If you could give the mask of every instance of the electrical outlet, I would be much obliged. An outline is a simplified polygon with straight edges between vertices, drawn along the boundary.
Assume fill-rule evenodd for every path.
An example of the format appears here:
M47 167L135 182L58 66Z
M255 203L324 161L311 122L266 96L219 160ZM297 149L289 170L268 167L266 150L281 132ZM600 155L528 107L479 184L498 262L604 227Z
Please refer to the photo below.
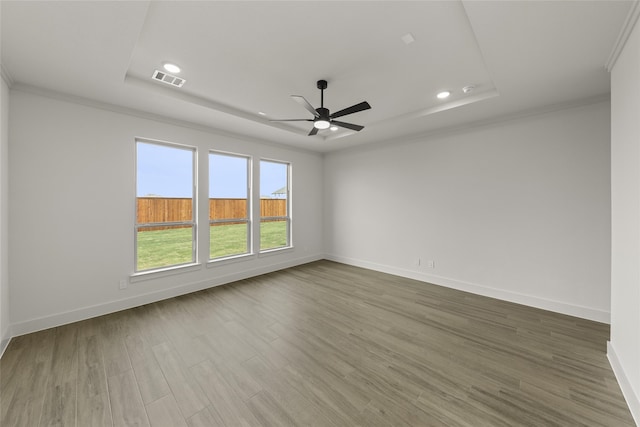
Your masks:
M431 260L430 260L428 261L427 262L427 267L432 269L435 268L435 261Z
M119 283L119 289L122 290L126 289L128 287L127 280L125 279L121 279Z

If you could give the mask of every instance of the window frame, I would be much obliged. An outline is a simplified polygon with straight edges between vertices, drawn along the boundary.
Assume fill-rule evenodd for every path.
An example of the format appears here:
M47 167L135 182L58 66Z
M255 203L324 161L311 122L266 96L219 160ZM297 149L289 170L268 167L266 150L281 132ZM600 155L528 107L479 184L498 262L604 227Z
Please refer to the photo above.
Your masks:
M220 224L238 222L245 222L247 231L247 236L245 252L214 257L212 257L211 244L210 240L208 254L209 262L216 262L253 255L253 217L252 213L253 209L252 177L253 161L252 156L243 154L235 153L212 149L209 149L207 158L209 174L207 182L210 184L211 178L211 154L246 159L246 178L247 182L246 203L246 216L242 218L215 220L210 219L210 208L208 205L207 217L209 228L209 236L211 236L210 227L214 224ZM211 188L208 186L208 198L207 202L210 203L210 194Z
M194 146L172 142L137 137L134 144L135 150L134 162L135 172L134 187L135 185L134 198L134 276L173 270L198 265L198 153L198 149ZM138 196L137 192L138 180L138 143L157 145L191 152L192 175L191 182L192 215L190 221L178 221L151 223L138 223ZM141 228L162 227L173 227L182 225L191 227L192 235L192 240L191 261L175 264L161 266L139 270L138 267L138 233Z
M258 196L258 200L261 200L262 183L261 178L262 162L276 163L279 164L286 165L286 171L287 175L286 180L286 216L275 216L263 217L261 211L259 214L257 239L258 253L261 254L267 254L271 252L280 251L293 248L292 231L291 193L292 181L292 162L267 158L260 158L259 163L260 171L258 179L260 191ZM262 249L262 238L261 229L263 221L273 221L284 220L286 224L286 243L284 246Z

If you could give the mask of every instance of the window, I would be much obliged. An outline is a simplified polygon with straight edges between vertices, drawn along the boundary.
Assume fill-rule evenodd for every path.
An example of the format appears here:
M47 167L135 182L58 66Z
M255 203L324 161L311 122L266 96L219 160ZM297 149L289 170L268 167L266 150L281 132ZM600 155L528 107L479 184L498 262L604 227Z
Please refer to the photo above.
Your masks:
M290 196L290 164L282 162L260 160L260 250L262 251L291 246L290 231L291 225L289 204Z
M209 152L209 219L210 241L210 259L226 257L245 254L251 251L251 237L250 204L250 158L242 156L215 152Z
M135 264L136 272L152 270L193 263L196 259L196 253L195 188L195 164L196 152L194 148L171 144L138 140L136 144L137 153L136 162L136 185Z

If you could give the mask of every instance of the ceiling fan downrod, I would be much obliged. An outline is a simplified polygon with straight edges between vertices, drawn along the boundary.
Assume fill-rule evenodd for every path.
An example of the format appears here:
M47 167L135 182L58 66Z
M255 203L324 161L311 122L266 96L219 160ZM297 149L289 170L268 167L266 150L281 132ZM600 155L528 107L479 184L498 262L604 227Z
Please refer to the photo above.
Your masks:
M325 89L327 88L328 84L326 80L318 80L317 83L317 88L321 90L321 108L324 108L323 101L323 94Z

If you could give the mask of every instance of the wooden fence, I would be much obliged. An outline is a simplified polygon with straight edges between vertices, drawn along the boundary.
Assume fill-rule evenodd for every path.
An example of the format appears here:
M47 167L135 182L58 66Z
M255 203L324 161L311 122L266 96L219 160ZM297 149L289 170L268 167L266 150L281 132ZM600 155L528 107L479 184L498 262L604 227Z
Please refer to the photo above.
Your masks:
M137 202L137 224L188 221L192 220L192 199L187 198L138 197ZM209 203L209 217L216 220L223 219L243 218L248 217L246 199L220 198L210 198ZM286 216L286 209L287 205L285 199L260 199L260 215L268 217L281 216ZM157 230L165 227L152 227L144 230Z

